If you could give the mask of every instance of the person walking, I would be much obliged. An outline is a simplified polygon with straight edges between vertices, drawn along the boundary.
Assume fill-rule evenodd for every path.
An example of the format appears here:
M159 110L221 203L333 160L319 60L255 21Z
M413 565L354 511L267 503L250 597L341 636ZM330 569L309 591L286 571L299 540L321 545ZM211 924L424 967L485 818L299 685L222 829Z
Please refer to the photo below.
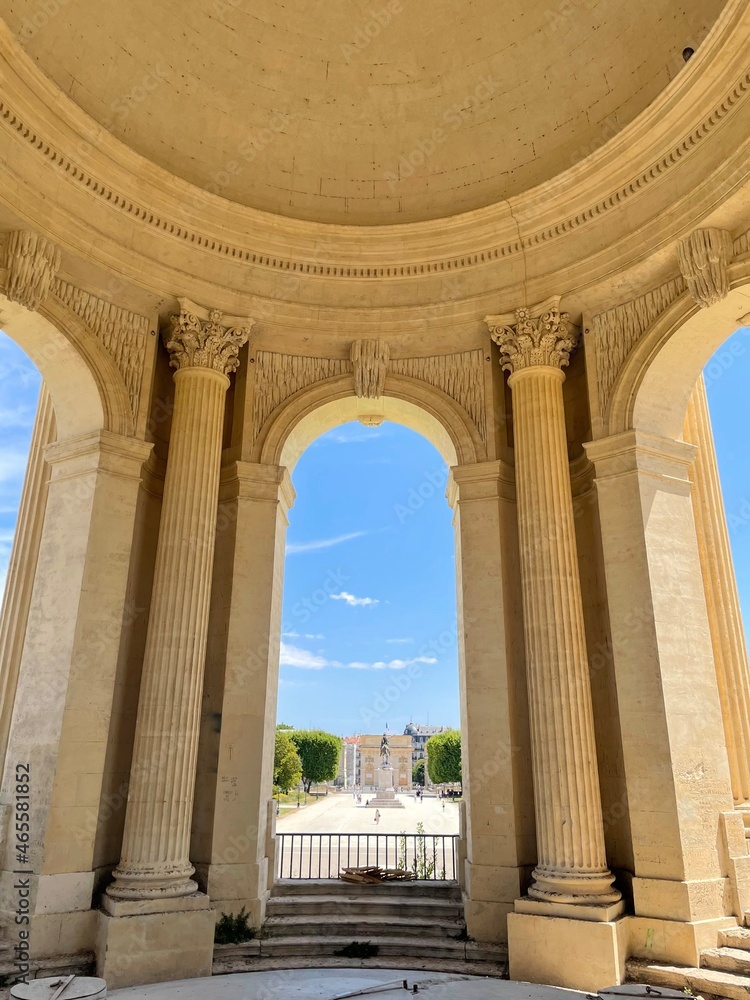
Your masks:
M376 825L379 824L380 818L380 813L379 809L376 809L375 815L374 817L374 821Z

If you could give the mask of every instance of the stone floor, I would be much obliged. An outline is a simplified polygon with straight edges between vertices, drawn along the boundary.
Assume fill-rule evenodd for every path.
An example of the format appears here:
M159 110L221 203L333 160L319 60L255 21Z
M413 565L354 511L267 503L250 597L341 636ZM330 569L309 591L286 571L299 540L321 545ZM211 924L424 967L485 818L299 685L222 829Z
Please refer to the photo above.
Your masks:
M422 822L427 833L435 835L454 835L459 833L459 807L454 801L426 798L420 802L410 795L398 795L405 809L382 809L379 825L374 823L374 810L364 806L364 800L372 798L374 793L363 795L363 805L356 805L351 793L335 793L323 798L314 805L298 810L294 809L281 814L277 821L277 832L282 833L375 833L417 833L417 823Z
M548 987L475 977L399 970L349 969L304 969L229 975L203 979L186 980L113 991L108 995L119 1000L339 1000L344 997L371 996L378 1000L398 1000L415 995L422 996L427 1000L568 1000L583 1000L585 994ZM389 985L393 988L375 991L377 987ZM408 985L408 991L403 988L404 979ZM416 983L419 993L412 992Z

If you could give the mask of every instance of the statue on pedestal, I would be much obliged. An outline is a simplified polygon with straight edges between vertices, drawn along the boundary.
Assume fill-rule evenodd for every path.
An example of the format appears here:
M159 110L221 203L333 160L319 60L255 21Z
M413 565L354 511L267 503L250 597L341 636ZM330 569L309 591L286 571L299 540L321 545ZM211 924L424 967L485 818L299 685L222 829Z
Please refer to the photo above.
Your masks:
M390 746L388 734L384 733L381 743L380 754L383 762L382 766L386 767L390 766Z

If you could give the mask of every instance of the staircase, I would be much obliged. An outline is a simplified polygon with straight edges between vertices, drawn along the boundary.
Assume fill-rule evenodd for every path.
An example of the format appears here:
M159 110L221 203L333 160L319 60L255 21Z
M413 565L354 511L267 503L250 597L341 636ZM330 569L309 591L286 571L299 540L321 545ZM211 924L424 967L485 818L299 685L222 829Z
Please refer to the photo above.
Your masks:
M460 889L457 884L445 881L361 885L329 880L290 880L277 883L268 902L267 917L259 940L240 945L215 946L213 974L268 968L291 968L308 965L337 966L401 967L410 969L469 973L499 977L507 975L506 951L501 946L481 944L467 940ZM368 958L338 954L355 942L378 947L377 955Z
M630 959L627 964L627 974L630 981L681 989L689 988L691 992L741 1000L750 999L750 927L734 927L719 932L718 947L702 950L700 957L700 967L672 966L640 959Z

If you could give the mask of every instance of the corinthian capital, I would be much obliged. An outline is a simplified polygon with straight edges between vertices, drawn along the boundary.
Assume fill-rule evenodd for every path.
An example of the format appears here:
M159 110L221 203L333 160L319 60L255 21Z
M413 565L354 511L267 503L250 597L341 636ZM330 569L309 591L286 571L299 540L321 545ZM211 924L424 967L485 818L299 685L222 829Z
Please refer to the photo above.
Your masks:
M178 369L193 367L203 367L218 371L226 375L236 371L239 364L238 351L248 341L254 320L225 316L220 310L205 310L186 299L180 299L180 313L171 317L172 330L165 334L165 344L171 355L171 366Z
M32 230L16 230L9 233L7 238L5 254L7 271L6 292L8 298L32 310L37 310L48 294L61 262L61 251L56 245Z
M713 228L695 230L688 238L678 244L677 253L679 267L691 295L700 306L705 308L725 298L729 290L728 265L731 260L733 248L731 236L727 231Z
M500 348L502 368L512 373L533 366L544 366L560 368L568 365L570 352L575 348L580 331L570 323L569 313L560 312L557 299L555 305L535 317L528 308L523 307L515 310L515 323L507 323L504 316L489 316L485 317L492 339Z

